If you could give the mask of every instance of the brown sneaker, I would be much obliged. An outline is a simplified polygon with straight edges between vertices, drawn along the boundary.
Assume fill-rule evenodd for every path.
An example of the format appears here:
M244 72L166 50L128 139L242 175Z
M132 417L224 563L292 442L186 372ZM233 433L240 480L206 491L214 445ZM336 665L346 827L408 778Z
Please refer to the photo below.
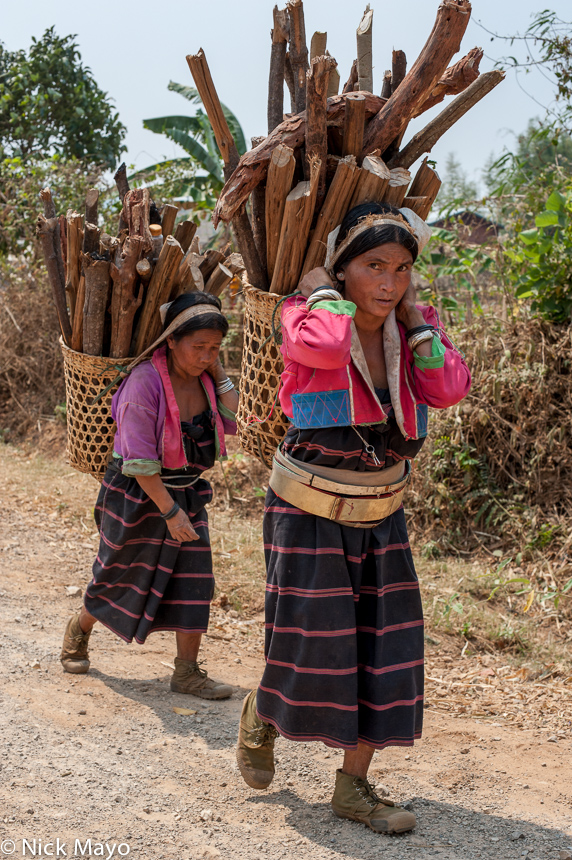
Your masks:
M260 720L256 711L256 689L247 695L244 700L240 720L236 755L238 767L243 778L249 787L262 790L269 786L275 773L274 756L274 743L279 734L273 726Z
M87 633L83 632L79 624L79 613L69 619L66 627L60 659L65 672L77 674L84 674L88 672L90 664L88 657L88 644L91 631Z
M209 678L206 670L200 668L199 662L187 661L175 657L175 670L171 678L170 687L171 691L186 694L191 694L204 699L215 700L229 698L233 692L233 687L218 681Z
M354 820L365 824L377 833L400 833L411 830L416 826L416 819L413 814L397 806L391 801L387 799L383 800L376 795L373 787L368 780L346 774L338 769L336 773L336 782L334 794L331 803L333 811L338 817Z

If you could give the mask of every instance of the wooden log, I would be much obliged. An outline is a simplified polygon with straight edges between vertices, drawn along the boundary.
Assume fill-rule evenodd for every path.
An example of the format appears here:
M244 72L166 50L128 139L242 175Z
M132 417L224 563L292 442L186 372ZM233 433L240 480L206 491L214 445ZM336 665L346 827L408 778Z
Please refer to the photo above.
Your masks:
M382 89L381 93L381 97L387 100L391 95L392 70L386 70L384 73Z
M307 77L306 130L306 167L305 174L309 177L312 163L316 160L320 161L321 167L318 183L317 204L320 208L325 197L326 191L327 131L327 96L328 82L331 69L335 67L336 62L332 57L320 56L312 60L310 71Z
M361 160L361 155L363 147L364 126L365 120L366 98L362 93L357 93L353 94L349 94L346 99L346 107L344 123L342 156L352 155Z
M339 225L350 207L350 202L355 188L358 172L356 160L353 155L348 155L339 161L335 174L322 207L318 216L316 224L303 265L301 276L303 276L313 269L323 265L326 257L328 234Z
M185 254L189 249L196 232L197 228L196 224L192 220L188 219L188 220L180 222L175 229L174 236L180 244L182 249Z
M294 75L291 63L289 51L286 51L284 67L284 79L287 85L290 97L290 113L294 114L296 113L295 104L295 92Z
M330 72L328 84L327 97L330 98L334 96L338 95L339 91L340 83L340 75L337 68L332 68Z
M85 223L90 223L98 225L98 212L99 192L97 188L91 188L86 192L85 209Z
M478 78L462 93L455 98L445 109L422 130L413 137L404 148L392 160L389 164L390 168L400 166L409 167L423 154L430 151L438 140L464 115L493 89L505 79L505 73L499 70L494 70L483 74Z
M417 109L425 100L443 74L453 56L459 50L461 41L469 21L471 9L470 0L442 0L437 12L435 25L421 53L401 84L369 124L364 137L364 155L377 147L383 153L394 139L398 137Z
M290 48L289 52L294 80L295 108L297 113L304 111L306 106L306 74L308 70L308 51L306 39L303 3L302 0L288 0L287 5L290 23L289 34L289 40Z
M265 206L267 250L267 268L269 280L273 277L276 258L285 203L287 197L291 190L296 162L291 148L280 143L272 152L265 190Z
M147 258L143 258L138 261L136 265L136 269L137 273L141 280L144 285L147 285L152 275L153 271L153 265Z
M320 165L316 160L311 166L310 180L301 182L291 191L286 200L279 244L273 277L270 291L282 295L290 294L296 289L305 255L309 232L314 212L320 171Z
M385 195L389 185L390 175L390 171L380 157L370 156L366 156L363 161L361 170L358 175L354 192L349 207L350 209L362 203L377 202L381 202L385 200Z
M189 251L180 263L177 279L177 286L176 295L183 293L197 291L204 291L204 280L200 269L200 265L203 261L203 256L193 252Z
M357 61L358 85L359 91L373 92L373 69L372 46L373 11L368 4L356 32L357 44Z
M47 218L40 214L37 224L37 234L40 241L57 312L61 333L66 345L71 346L72 331L66 304L65 282L63 271L63 262L60 266L58 259L58 250L61 258L60 231L59 219L55 217Z
M402 204L407 192L411 179L411 175L409 171L403 168L392 168L390 172L389 184L385 193L385 197L384 202L388 203L399 208Z
M56 210L51 191L48 187L44 187L40 192L40 197L43 203L44 215L46 219L56 218L57 216Z
M418 109L414 116L418 116L440 102L448 95L456 95L462 92L475 80L479 77L479 66L484 53L481 48L475 47L469 51L467 55L446 70L424 102Z
M157 339L162 329L159 311L160 306L168 301L177 277L180 264L183 257L182 249L174 237L168 236L165 240L158 260L149 284L146 297L137 327L134 353L138 356Z
M442 183L437 171L428 165L426 157L420 166L408 191L408 197L425 199L425 204L418 203L418 208L426 209L426 214L420 217L426 218L432 206L436 199ZM415 208L415 211L419 214Z
M114 178L121 202L123 202L125 196L130 189L127 177L127 171L125 162L123 162L116 171Z
M268 134L283 121L284 107L284 91L285 63L289 30L289 18L287 9L279 9L275 6L273 12L273 28L271 32L271 39L272 43L269 75L268 98L267 116Z
M324 56L326 54L327 42L327 32L317 31L312 36L310 47L310 65L312 60L318 57Z
M110 265L109 261L98 259L96 255L82 253L82 264L85 280L85 299L83 313L83 353L90 355L101 355L102 353L106 311L110 287Z
M395 92L405 78L407 70L407 63L406 54L401 50L393 50L392 55L391 87L391 93Z
M82 250L84 254L99 253L101 231L95 224L87 222L84 225Z
M295 150L299 149L305 142L305 112L303 114L289 117L268 136L265 141L254 150L250 150L243 155L237 168L228 179L218 201L213 217L213 221L215 228L221 220L228 222L237 210L248 198L253 188L265 178L273 150L280 144L285 144ZM347 96L341 95L328 100L327 109L327 126L343 127ZM376 113L384 102L380 97L367 93L361 93L365 100L365 113L367 119Z
M239 156L234 139L230 131L220 103L204 53L202 48L197 55L188 55L187 60L189 67L213 130L224 164L225 179L228 182L239 163ZM235 208L230 218L237 243L246 265L251 283L264 291L268 289L268 279L257 252L249 218L244 204L250 193L252 187Z
M415 196L415 197L407 195L404 199L402 207L409 208L424 220L426 220L431 209L432 203L430 197L426 196Z
M61 223L53 227L53 247L59 280L64 291L66 282L66 269L64 261L64 256L62 248ZM49 187L46 187L40 191L40 197L43 203L44 217L49 220L57 218L55 205Z
M234 275L242 274L245 270L244 262L240 254L234 252L224 259L224 266Z
M144 241L144 250L146 252L152 248L152 233L150 230L150 197L148 188L139 188L128 191L125 196L123 202L122 218L131 237L140 236ZM161 225L153 225L155 232L157 227Z
M253 189L251 197L252 229L255 245L262 266L266 271L267 267L267 251L266 228L265 203L265 183L261 182Z
M204 258L200 265L200 269L204 279L205 285L218 265L218 264L224 262L225 256L221 251L214 249L208 249L204 255Z
M358 62L356 58L353 62L348 79L344 85L342 92L342 94L354 93L354 87L358 82Z
M67 213L66 217L67 227L67 258L65 291L67 296L70 313L70 318L73 322L75 316L76 300L78 293L81 276L81 254L83 238L83 231L82 227L83 223L82 216L78 213L70 209ZM72 327L72 339L73 337L73 325Z
M72 329L71 348L78 352L83 352L83 314L85 302L85 276L82 271L77 292L75 308Z
M221 263L219 263L206 284L205 285L204 292L218 297L232 280L234 276L232 272Z
M119 255L118 264L111 263L110 273L113 284L111 304L111 334L110 357L118 358L128 356L132 339L135 313L142 303L144 288L142 283L136 290L136 285L138 273L137 266L139 262L144 262L150 265L147 260L141 260L144 241L140 235L126 238Z
M174 205L165 204L162 209L161 213L162 219L162 234L164 239L169 235L174 235L174 230L176 218L180 208Z

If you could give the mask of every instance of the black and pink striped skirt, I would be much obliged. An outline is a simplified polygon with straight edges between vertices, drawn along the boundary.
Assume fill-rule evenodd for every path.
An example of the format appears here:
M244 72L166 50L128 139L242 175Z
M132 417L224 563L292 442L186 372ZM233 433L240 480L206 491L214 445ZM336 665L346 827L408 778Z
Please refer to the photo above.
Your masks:
M183 510L189 514L191 524L199 536L199 540L180 544L172 539L156 506L144 492L134 478L126 477L114 467L109 467L104 478L95 509L95 518L100 534L99 552L93 566L93 578L86 591L85 604L87 611L125 641L143 643L152 631L178 631L186 633L203 633L207 630L214 583L206 506L212 497L212 488L206 480L199 478L192 487L170 486L169 491ZM189 476L178 479L169 479L169 484L188 484Z
M411 555L403 508L372 529L351 528L301 511L278 498L270 488L266 498L264 537L267 566L266 607L266 667L257 693L257 707L260 718L274 725L283 736L297 741L321 741L330 746L353 750L360 741L378 749L391 745L409 746L421 736L423 709L423 665L424 643L423 619L418 580Z

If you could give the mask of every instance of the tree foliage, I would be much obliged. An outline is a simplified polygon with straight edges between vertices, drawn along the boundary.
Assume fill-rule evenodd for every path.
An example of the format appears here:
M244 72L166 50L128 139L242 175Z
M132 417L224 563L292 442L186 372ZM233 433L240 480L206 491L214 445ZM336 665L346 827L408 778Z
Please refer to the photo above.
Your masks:
M209 119L199 106L194 116L174 115L143 120L144 127L155 133L162 134L180 146L188 153L188 157L177 158L158 164L152 165L139 173L146 180L153 179L165 164L169 165L171 172L179 170L179 179L172 183L171 196L189 197L194 201L196 209L213 209L217 198L224 184L223 164ZM246 144L244 134L238 119L228 107L222 105L224 114L240 155L246 151ZM183 85L170 81L168 89L181 95L193 104L202 104L197 90L193 87Z
M438 207L440 212L448 210L465 208L467 203L475 200L478 196L477 184L470 180L454 153L449 153L446 159L443 176L443 182L437 200Z
M58 37L52 27L47 30L39 40L34 38L28 52L22 50L10 52L0 43L0 158L20 158L25 162L34 157L53 154L113 168L124 149L123 141L126 131L107 94L99 88L89 68L83 64L74 36Z

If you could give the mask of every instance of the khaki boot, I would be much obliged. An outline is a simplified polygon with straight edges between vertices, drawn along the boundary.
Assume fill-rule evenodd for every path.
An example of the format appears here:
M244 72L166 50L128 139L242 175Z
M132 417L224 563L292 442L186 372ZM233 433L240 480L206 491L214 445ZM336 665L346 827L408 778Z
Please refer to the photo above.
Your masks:
M269 786L275 773L274 756L274 744L278 734L277 730L271 725L260 720L256 712L256 689L247 695L244 699L240 721L236 755L238 767L245 782L252 788L262 790Z
M91 631L84 633L79 624L79 613L69 619L66 627L60 659L65 672L76 674L84 674L88 672L90 664L88 657L88 644Z
M336 773L336 782L334 794L331 803L333 811L338 817L354 820L365 824L377 833L400 833L411 830L416 826L416 820L414 814L397 806L390 800L383 800L376 795L373 786L365 779L346 774L338 769Z
M170 687L171 691L186 694L191 694L204 699L215 700L228 698L232 695L233 687L209 678L206 670L202 669L196 661L186 661L175 657L175 670L171 678Z

